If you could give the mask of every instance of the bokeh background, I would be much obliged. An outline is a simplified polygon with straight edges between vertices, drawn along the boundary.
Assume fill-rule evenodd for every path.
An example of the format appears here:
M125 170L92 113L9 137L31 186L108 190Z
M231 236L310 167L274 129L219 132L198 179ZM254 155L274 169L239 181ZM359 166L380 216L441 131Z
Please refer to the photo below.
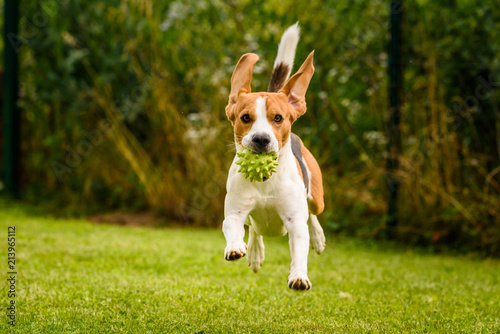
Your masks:
M21 198L45 208L56 215L87 216L109 212L152 212L169 224L216 227L222 223L226 173L234 156L232 128L225 115L232 71L241 54L253 51L261 57L254 71L253 90L266 90L281 33L297 20L303 30L294 62L301 64L311 50L315 50L315 73L307 94L308 112L294 124L294 130L318 159L323 172L327 211L319 219L327 231L367 238L387 237L388 206L387 149L389 107L388 86L389 4L380 0L348 1L233 1L53 0L21 2L19 31L21 136ZM420 0L405 3L402 35L404 80L400 124L401 152L397 157L400 167L390 175L398 181L397 225L391 228L391 236L406 244L488 255L500 255L500 172L499 163L500 11L495 0L434 1Z

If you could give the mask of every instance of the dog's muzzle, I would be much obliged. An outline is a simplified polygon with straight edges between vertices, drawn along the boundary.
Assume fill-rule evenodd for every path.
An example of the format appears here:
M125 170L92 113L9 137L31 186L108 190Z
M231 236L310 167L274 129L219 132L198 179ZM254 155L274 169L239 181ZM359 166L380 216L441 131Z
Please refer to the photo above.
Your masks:
M256 151L257 152L268 152L271 140L271 137L267 134L255 134L252 138L252 150Z

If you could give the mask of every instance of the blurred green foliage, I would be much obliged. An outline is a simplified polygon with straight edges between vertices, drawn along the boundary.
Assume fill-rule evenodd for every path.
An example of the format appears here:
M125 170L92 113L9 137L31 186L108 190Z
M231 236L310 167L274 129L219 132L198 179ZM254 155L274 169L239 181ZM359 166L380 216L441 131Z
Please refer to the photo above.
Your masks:
M384 235L387 187L384 180L386 151L387 83L387 55L389 16L389 3L377 0L335 1L142 1L136 0L82 1L53 0L23 3L21 29L23 136L23 177L26 197L34 199L50 198L54 205L69 213L89 213L117 208L154 210L169 217L200 225L217 226L222 222L226 172L234 156L232 129L224 114L232 71L241 54L254 51L261 57L254 71L253 90L266 90L281 33L298 20L303 31L295 60L298 65L315 49L315 73L307 94L308 112L293 126L323 167L327 209L321 220L327 229L371 237ZM441 247L447 245L465 251L474 249L490 253L500 253L498 142L498 114L500 70L500 17L494 1L419 1L405 7L404 19L405 89L402 125L403 154L400 158L401 171L396 175L401 181L397 237L404 241ZM486 91L481 89L484 80L492 83Z

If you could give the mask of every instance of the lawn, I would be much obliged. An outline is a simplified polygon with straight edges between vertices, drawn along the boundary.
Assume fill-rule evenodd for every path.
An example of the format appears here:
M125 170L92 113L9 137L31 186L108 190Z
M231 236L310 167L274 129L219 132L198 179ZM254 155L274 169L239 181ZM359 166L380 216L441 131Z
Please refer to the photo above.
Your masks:
M347 239L330 238L325 253L320 256L310 252L309 275L313 285L309 292L290 291L286 283L290 260L286 238L266 238L266 259L260 272L256 275L247 267L246 258L232 263L223 260L224 240L221 230L192 229L151 229L92 224L81 220L54 219L31 213L24 207L0 201L0 223L3 236L4 280L7 274L7 226L16 226L17 288L17 316L15 328L7 324L7 317L2 316L0 332L41 333L314 333L362 333L371 332L394 333L472 333L500 333L500 262L496 260L476 260L467 258L428 254ZM0 300L4 314L9 300L5 286Z

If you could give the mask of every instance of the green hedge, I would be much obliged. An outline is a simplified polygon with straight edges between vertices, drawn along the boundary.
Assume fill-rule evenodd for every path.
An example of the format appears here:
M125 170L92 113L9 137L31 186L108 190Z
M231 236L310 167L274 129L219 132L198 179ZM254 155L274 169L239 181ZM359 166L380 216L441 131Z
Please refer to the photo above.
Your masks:
M232 129L224 114L232 69L243 52L256 52L261 58L255 69L253 89L265 90L282 31L298 20L303 30L295 61L299 65L314 48L316 71L307 94L308 112L293 127L320 162L324 175L327 209L321 220L327 229L371 237L384 236L387 189L385 178L386 125L388 110L387 84L388 4L382 1L178 1L80 1L55 0L22 4L21 30L23 135L23 181L26 198L44 198L71 214L94 212L118 208L135 210L152 209L168 217L206 226L217 226L222 222L225 174L234 155ZM500 238L498 132L500 22L494 1L461 1L452 5L444 1L416 1L404 9L405 91L402 124L403 153L400 159L399 225L396 234L401 241L499 254ZM491 83L483 92L484 81Z

